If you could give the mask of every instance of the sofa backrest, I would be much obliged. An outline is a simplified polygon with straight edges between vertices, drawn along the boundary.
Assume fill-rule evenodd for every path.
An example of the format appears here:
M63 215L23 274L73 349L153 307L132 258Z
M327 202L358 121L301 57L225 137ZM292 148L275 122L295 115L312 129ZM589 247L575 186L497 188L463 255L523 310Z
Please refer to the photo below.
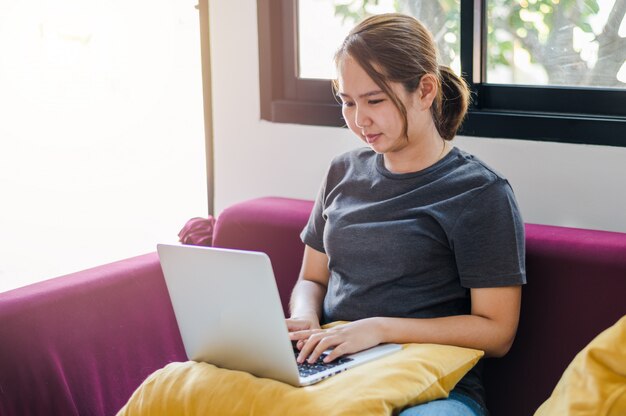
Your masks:
M592 339L626 313L626 234L527 224L526 233L528 283L523 289L521 318L516 340L507 357L496 359L486 359L485 382L488 394L488 406L494 416L529 416L548 397L569 362ZM305 225L312 207L312 201L277 198L261 198L232 205L218 217L213 240L215 246L263 251L271 257L283 304L286 313L290 293L299 273L304 247L298 236Z
M509 353L503 358L486 360L485 381L490 409L494 415L526 416L533 414L537 407L547 399L567 366L579 351L596 336L626 314L626 234L541 225L526 224L526 260L528 283L523 289L521 315L516 339Z

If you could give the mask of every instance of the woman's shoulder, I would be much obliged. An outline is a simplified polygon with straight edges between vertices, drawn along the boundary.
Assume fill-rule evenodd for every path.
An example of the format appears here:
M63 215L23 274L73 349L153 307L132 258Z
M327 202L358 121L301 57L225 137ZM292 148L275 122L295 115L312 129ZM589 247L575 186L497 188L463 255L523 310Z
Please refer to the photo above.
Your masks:
M367 147L359 147L340 154L334 157L331 162L331 170L337 170L346 171L361 165L370 165L375 162L376 154L374 151Z
M464 179L484 186L499 183L506 184L507 180L505 176L475 155L460 149L456 148L456 157L457 163L454 170L454 174L458 176L459 179Z
M358 147L340 154L334 157L333 163L342 163L359 161L368 160L375 158L376 153L372 149L368 147Z

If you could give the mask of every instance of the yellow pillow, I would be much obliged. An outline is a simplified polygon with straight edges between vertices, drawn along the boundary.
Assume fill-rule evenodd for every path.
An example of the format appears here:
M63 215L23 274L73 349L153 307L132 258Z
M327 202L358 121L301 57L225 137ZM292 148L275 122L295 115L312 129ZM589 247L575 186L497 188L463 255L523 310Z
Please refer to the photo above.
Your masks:
M626 315L615 324L600 334L576 356L565 371L549 399L536 411L535 416L572 416L585 415L622 416L626 415Z
M400 351L354 368L310 386L298 388L274 380L255 377L247 373L218 368L210 364L193 362L172 363L150 375L134 393L124 407L119 411L118 416L144 415L348 415L390 415L392 410L440 398L444 398L455 385L478 361L483 355L482 351L458 347L429 344L407 344Z

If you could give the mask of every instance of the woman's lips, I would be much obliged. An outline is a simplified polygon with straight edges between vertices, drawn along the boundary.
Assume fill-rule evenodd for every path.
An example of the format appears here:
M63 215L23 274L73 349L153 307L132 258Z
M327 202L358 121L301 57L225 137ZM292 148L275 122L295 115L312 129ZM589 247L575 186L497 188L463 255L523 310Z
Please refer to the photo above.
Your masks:
M378 134L367 134L366 133L365 138L368 144L371 144L375 142L381 135L380 133Z

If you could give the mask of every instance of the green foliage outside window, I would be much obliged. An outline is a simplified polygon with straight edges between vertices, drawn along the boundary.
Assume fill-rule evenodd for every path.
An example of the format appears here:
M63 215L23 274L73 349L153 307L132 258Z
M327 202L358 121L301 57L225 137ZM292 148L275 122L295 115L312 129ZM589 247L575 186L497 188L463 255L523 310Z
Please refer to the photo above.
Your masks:
M508 82L538 84L626 88L626 38L618 35L626 13L626 0L517 0L488 0L487 5L487 82L503 71L510 73ZM439 47L442 63L454 67L460 54L459 24L460 0L395 0L393 4L394 10L415 16L431 30ZM374 7L379 5L380 0L333 0L336 15L346 22L354 23L371 14ZM602 6L607 9L611 7L602 22L597 21ZM529 56L528 62L520 61L519 56ZM515 75L526 72L526 79ZM535 81L528 82L528 76Z

